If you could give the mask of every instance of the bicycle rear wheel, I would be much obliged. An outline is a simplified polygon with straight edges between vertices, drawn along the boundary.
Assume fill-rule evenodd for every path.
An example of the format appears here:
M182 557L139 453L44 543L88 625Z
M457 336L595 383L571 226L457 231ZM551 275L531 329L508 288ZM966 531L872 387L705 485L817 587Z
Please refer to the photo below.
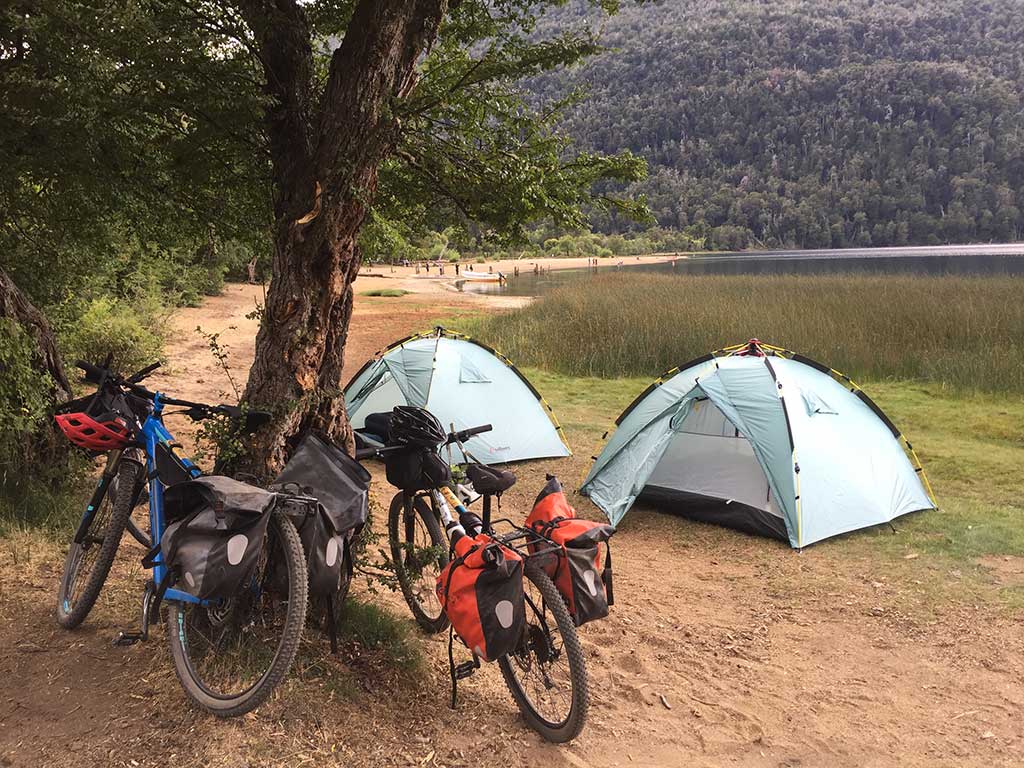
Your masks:
M393 498L389 512L389 539L394 569L403 594L418 624L428 633L435 634L448 628L448 619L436 595L436 580L449 560L448 544L436 515L423 498L416 498L413 504L402 491Z
M580 733L584 725L589 702L588 682L583 653L574 624L564 601L551 579L539 567L526 568L526 625L523 639L516 651L498 659L504 679L527 724L548 741L562 743L570 741Z
M274 513L268 526L262 549L252 575L237 595L216 605L204 606L196 603L173 601L169 604L168 633L175 670L186 693L202 708L220 718L245 714L263 703L286 675L296 655L305 619L308 587L305 560L300 538L293 524L283 515Z
M86 513L91 515L80 542L71 541L59 587L57 606L57 621L64 629L71 629L81 624L94 606L111 568L132 509L133 492L141 467L134 461L122 460L111 478L104 475L90 503L91 510Z

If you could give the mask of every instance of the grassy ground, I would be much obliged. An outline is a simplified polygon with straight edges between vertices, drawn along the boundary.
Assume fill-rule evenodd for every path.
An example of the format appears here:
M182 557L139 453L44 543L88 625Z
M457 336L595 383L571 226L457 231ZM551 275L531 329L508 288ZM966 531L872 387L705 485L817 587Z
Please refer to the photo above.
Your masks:
M497 347L517 362L577 376L652 376L712 350L756 337L821 360L858 379L924 380L958 390L1024 393L1024 301L1024 278L851 274L803 276L723 276L607 275L565 286L523 309L508 314L481 317L469 323L469 331Z
M1024 400L1000 395L951 393L940 385L885 381L862 383L865 389L915 445L940 504L939 510L908 516L896 522L897 536L886 526L848 535L823 546L842 549L844 557L856 559L875 575L918 583L932 607L943 600L968 601L991 598L1014 608L1024 607L1024 579L1003 579L998 571L999 560L1024 558L1024 502L1019 468L1024 465ZM615 417L649 384L648 378L618 378L572 377L536 368L524 368L524 373L542 391L571 435L575 452L588 457L600 452L603 433L612 428ZM583 477L570 479L575 486Z

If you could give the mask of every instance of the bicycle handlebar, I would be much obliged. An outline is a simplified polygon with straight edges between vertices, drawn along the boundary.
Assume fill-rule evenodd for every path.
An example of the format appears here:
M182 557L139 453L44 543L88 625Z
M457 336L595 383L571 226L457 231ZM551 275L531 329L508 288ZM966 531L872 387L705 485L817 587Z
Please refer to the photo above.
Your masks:
M189 409L184 413L192 419L198 421L216 414L221 414L233 419L240 419L244 416L246 430L255 430L271 420L272 416L269 412L253 410L243 412L240 407L225 404L211 405L162 396L160 399L163 404ZM74 364L84 372L86 381L101 386L110 383L123 387L140 397L152 401L156 397L156 393L138 384L160 366L159 362L149 365L125 379L111 372L108 367L96 365L80 360Z
M380 458L407 449L406 445L390 445L377 448L373 447L355 450L354 458L358 461L375 458ZM443 445L449 445L456 442L461 443L476 435L493 430L493 425L487 424L479 426L451 432Z
M491 431L493 428L491 424L487 424L454 432L450 433L446 444L450 444L456 442L460 443L464 442L475 435Z

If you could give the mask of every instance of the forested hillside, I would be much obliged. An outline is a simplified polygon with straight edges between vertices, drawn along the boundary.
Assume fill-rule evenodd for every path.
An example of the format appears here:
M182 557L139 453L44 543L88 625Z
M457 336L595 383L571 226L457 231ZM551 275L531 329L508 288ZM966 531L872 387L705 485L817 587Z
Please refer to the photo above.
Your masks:
M633 186L633 192L646 195L659 224L707 235L713 247L779 246L832 247L1021 239L1024 234L1024 2L965 2L957 0L667 0L641 4L623 3L620 14L605 20L576 4L548 15L538 30L542 36L588 25L609 50L576 68L544 74L527 83L535 99L552 99L582 87L585 98L569 110L563 124L581 148L608 152L629 148L650 160L650 178ZM611 232L634 225L595 215L594 228Z

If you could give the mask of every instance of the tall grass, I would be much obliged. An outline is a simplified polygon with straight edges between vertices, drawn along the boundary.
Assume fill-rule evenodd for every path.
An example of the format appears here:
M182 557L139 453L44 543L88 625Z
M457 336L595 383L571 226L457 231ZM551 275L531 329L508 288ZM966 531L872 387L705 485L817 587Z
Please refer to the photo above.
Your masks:
M953 389L1024 393L1024 277L880 275L855 274L811 276L618 275L600 276L559 288L532 304L506 314L477 318L469 330L518 362L576 376L655 375L699 355L755 337L823 361L857 379L893 379L933 381Z

